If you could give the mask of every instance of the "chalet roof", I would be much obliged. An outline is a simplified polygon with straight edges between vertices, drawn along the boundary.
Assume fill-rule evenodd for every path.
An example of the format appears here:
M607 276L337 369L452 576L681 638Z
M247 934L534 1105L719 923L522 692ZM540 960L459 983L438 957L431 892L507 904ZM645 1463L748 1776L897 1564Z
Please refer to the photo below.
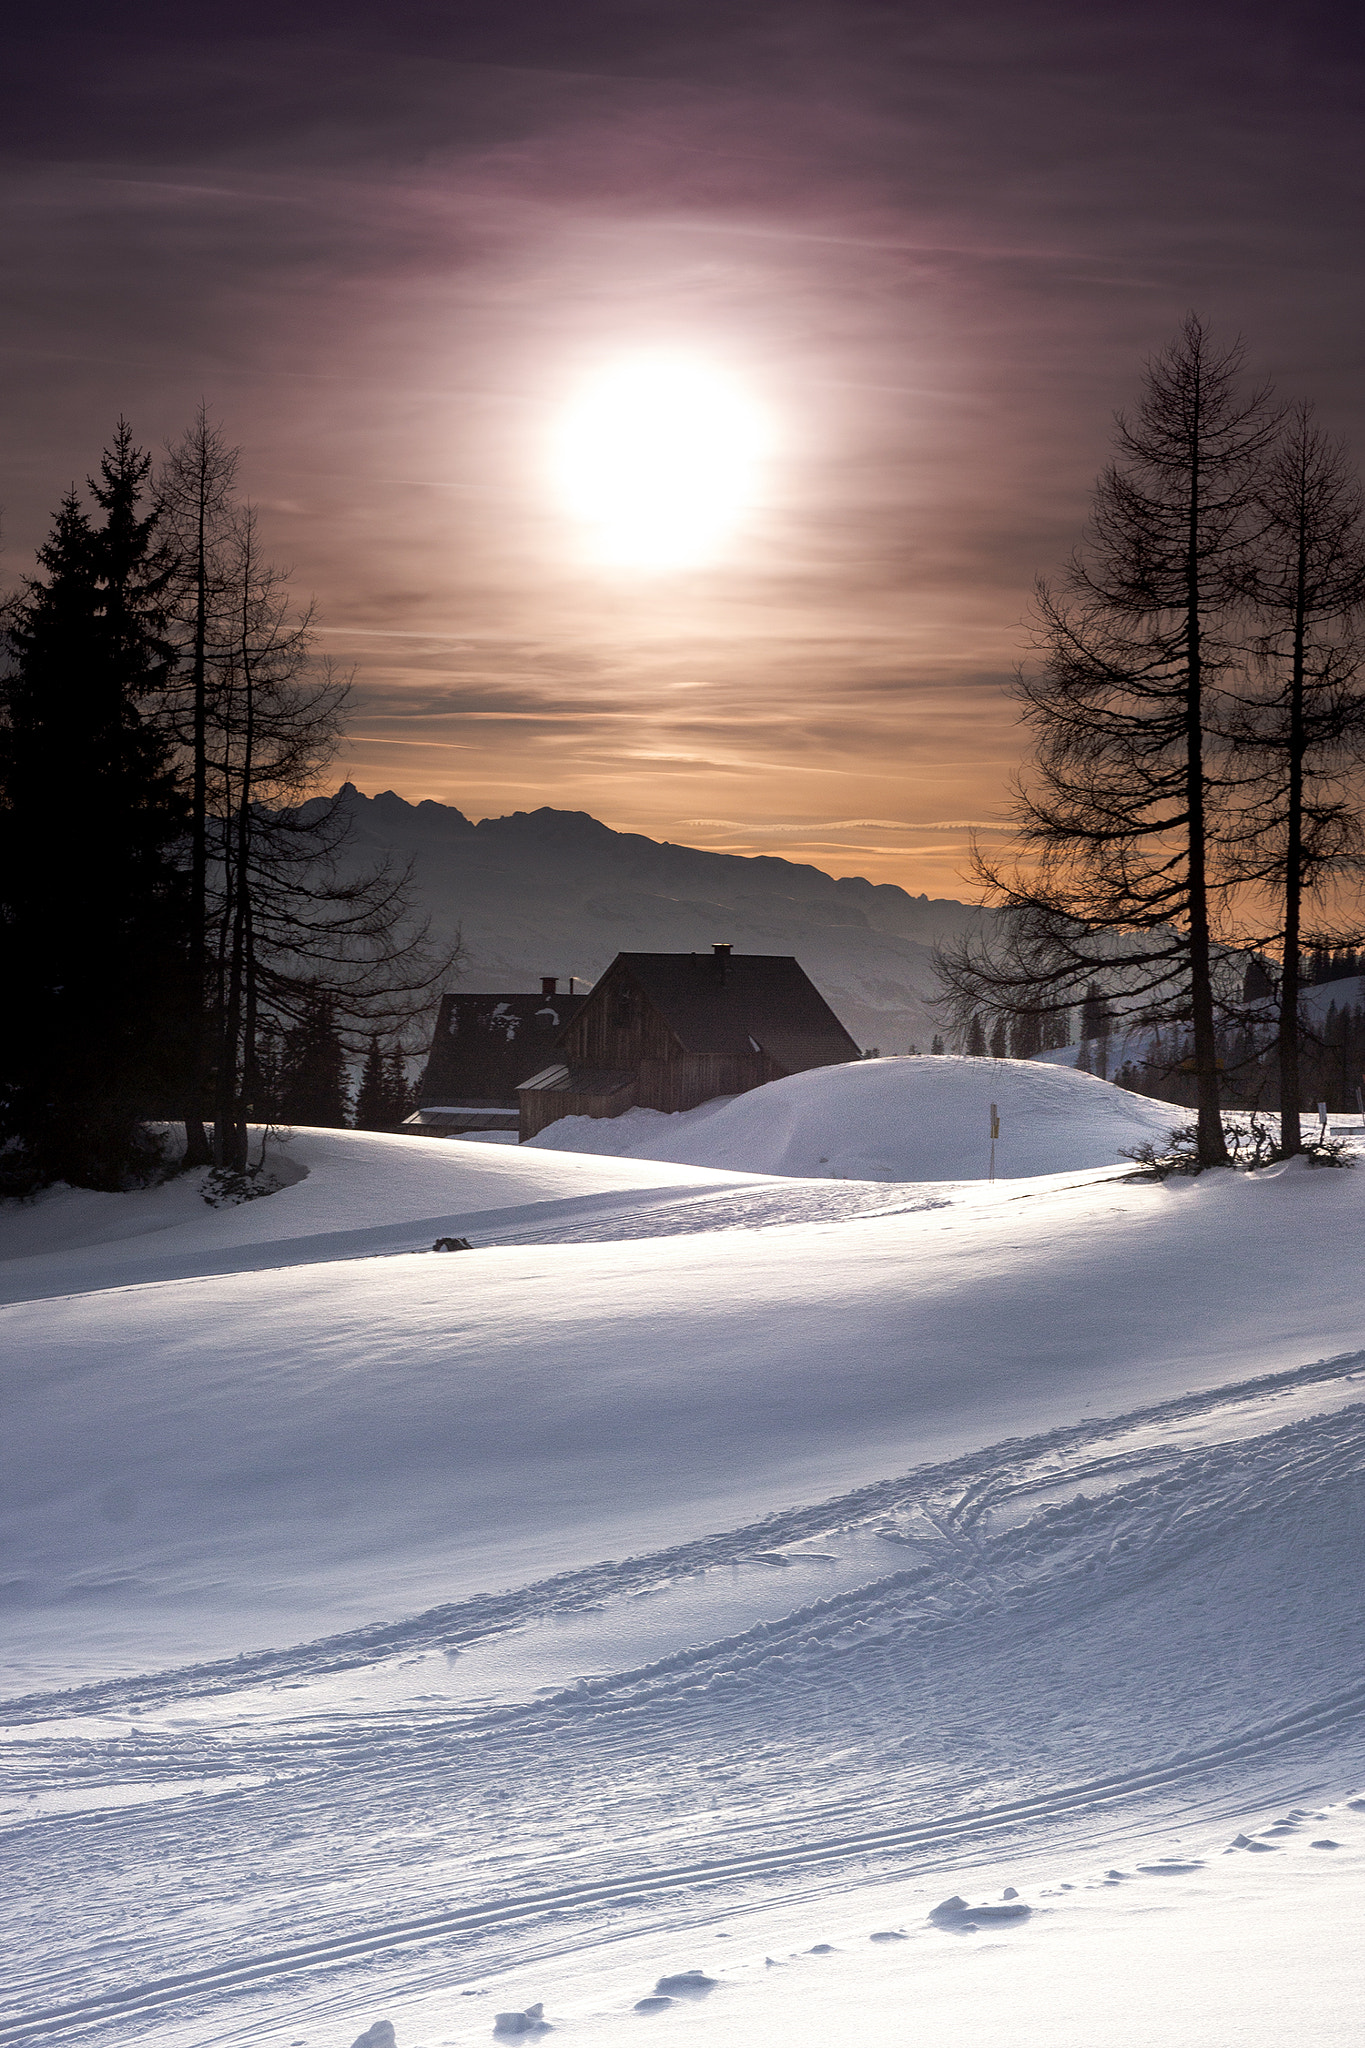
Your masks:
M643 953L620 953L612 968L625 968L690 1055L745 1056L761 1050L789 1072L858 1058L858 1047L793 956Z

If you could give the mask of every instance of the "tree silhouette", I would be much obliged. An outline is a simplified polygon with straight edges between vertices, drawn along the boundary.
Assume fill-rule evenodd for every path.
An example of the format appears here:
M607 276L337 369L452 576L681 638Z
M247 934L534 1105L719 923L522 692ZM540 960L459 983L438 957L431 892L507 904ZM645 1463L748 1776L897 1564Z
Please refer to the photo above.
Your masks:
M149 463L122 420L89 488L102 519L93 520L73 490L62 503L38 559L39 571L11 603L6 624L8 670L0 684L0 969L9 995L0 1010L0 1134L12 1141L10 1181L63 1179L113 1189L150 1163L142 1122L175 1090L185 1064L190 919L178 855L187 817L168 737L154 714L174 656L165 629L170 566L159 545L157 511L145 505Z

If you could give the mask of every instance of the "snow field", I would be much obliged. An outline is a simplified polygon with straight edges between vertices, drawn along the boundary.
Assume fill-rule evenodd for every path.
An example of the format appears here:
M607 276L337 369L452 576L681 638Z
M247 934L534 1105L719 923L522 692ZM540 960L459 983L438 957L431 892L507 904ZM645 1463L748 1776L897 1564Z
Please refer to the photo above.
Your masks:
M121 1669L316 1635L605 1555L665 1545L1008 1435L1354 1349L1361 1333L1357 1270L1365 1176L1299 1167L1185 1183L982 1189L945 1208L767 1230L352 1260L12 1304L3 1325L17 1368L0 1464L0 1530L10 1567L14 1655L34 1679L106 1668L116 1638Z
M444 1229L469 1219L508 1221L514 1211L603 1214L642 1203L650 1196L733 1189L737 1176L646 1162L540 1157L464 1142L359 1132L301 1129L267 1141L268 1167L292 1182L273 1195L229 1208L211 1209L202 1198L203 1175L189 1174L153 1188L120 1195L58 1187L30 1203L0 1202L0 1303L210 1272L296 1264L430 1244Z
M0 1712L0 1854L10 1855L0 2046L65 2040L171 2048L343 2048L386 2019L404 2048L492 2041L495 2015L533 2009L571 2041L836 2042L877 2032L938 2048L1008 2039L1019 2048L1230 2048L1250 2030L1335 2044L1359 2033L1358 1909L1365 1808L1342 1803L1365 1774L1365 1353L1359 1285L1365 1174L1290 1167L1169 1184L1128 1183L1106 1147L1137 1101L1081 1074L924 1058L831 1071L863 1095L841 1112L850 1157L900 1176L894 1109L912 1087L947 1180L834 1180L815 1098L714 1160L650 1160L337 1133L298 1133L287 1156L307 1173L269 1200L211 1213L185 1183L129 1197L54 1196L0 1214L0 1338L8 1374L0 1494L10 1672ZM1032 1114L1033 1173L985 1185L962 1069L976 1066L1010 1133ZM999 1906L1008 1886L1032 1909L1020 1922L928 1917L947 1895ZM656 1985L697 1968L718 1981L703 1997ZM444 1233L472 1236L471 1253L418 1250ZM692 1135L776 1091L699 1114Z

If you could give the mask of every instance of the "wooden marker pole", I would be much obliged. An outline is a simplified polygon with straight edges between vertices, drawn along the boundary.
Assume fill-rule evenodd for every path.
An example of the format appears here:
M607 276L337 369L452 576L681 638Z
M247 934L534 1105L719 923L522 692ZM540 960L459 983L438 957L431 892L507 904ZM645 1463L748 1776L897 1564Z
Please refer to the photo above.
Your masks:
M990 1136L991 1146L990 1150L989 1183L993 1184L995 1173L995 1145L999 1135L1000 1123L997 1106L993 1101L990 1105Z

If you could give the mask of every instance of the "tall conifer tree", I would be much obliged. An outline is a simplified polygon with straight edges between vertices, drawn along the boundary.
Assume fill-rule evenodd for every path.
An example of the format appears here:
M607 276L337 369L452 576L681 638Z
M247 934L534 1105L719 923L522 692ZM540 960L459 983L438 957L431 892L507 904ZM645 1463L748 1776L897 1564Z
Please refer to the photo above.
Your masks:
M0 961L8 993L0 1019L0 1123L15 1184L62 1179L112 1189L149 1162L143 1121L183 1064L188 916L177 854L186 819L167 740L154 713L173 655L165 636L165 595L170 571L158 552L155 511L144 507L149 464L122 420L90 488L102 520L92 521L73 489L58 511L38 568L11 606L6 632L8 667L0 689Z

